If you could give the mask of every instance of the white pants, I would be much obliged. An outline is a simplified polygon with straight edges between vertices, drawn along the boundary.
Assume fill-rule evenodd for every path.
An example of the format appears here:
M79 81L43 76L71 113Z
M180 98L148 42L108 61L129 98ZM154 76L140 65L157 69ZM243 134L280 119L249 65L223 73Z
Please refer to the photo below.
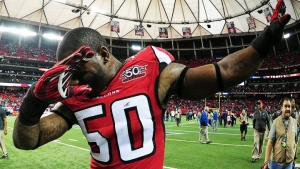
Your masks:
M213 132L214 131L217 131L218 123L217 125L218 121L219 120L213 120L212 124L213 122L212 127Z
M2 130L0 130L0 146L2 150L4 155L8 153L7 152L5 145L3 135L4 137L4 131Z

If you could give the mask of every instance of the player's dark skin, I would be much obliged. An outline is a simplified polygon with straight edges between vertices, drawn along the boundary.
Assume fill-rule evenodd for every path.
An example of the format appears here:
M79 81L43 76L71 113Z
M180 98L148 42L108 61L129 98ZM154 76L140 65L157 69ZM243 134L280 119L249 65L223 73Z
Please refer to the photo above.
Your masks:
M33 149L37 144L39 136L40 138L40 146L58 138L68 130L68 124L62 117L53 113L45 116L42 116L39 123L33 126L25 126L16 119L13 135L14 143L17 148L28 150ZM263 57L251 46L229 55L220 61L218 62L223 80L224 87L227 88L238 84L256 72L263 62ZM215 68L212 63L206 65L188 69L184 78L182 88L182 97L186 99L195 100L199 100L218 92L218 85ZM89 76L85 76L85 72L91 71L99 74L103 77L101 85L98 86L100 91L105 88L105 87L114 76L123 64L112 55L106 47L101 47L99 51L96 51L97 54L87 63L82 67L79 73L83 73L81 77L77 79L72 79L71 84L73 85L88 84L91 80ZM177 95L177 82L181 73L185 66L177 63L171 63L163 70L159 78L158 97L162 108L166 108L167 102L171 95ZM78 123L73 113L67 108L61 104L55 107L55 109L63 113L72 120L73 124ZM74 51L71 51L64 53L65 58Z

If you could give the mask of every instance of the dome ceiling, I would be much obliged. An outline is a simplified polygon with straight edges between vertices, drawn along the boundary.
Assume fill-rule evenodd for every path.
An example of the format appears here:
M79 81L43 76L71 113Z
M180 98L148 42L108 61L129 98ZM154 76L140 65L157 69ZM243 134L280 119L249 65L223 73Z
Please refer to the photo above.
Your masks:
M168 38L181 38L184 36L183 27L190 29L192 38L203 35L228 34L227 22L233 22L236 33L261 31L268 23L264 11L268 7L271 12L278 0L178 0L74 0L70 1L60 0L1 0L0 5L1 18L4 19L12 18L16 20L29 21L58 27L66 29L72 29L78 27L89 27L98 31L105 36L114 38L133 39L166 39L159 36L159 28L167 29L168 34ZM285 0L287 11L291 16L290 24L294 23L299 20L300 12L300 0ZM144 36L137 36L134 28L139 25L143 25ZM256 25L256 29L249 29L247 22L247 18L251 16ZM111 20L119 25L118 32L110 31Z

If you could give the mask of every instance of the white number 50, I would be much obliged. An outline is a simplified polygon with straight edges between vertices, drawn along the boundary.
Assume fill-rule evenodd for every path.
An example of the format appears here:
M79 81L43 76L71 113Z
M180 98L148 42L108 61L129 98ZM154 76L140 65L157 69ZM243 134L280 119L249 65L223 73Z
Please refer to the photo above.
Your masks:
M141 158L153 153L155 147L154 142L154 124L153 119L149 105L149 100L144 94L135 96L116 101L111 104L110 109L112 112L112 117L114 122L114 128L116 135L116 139L118 146L118 150L122 161L127 162ZM99 130L95 130L95 126L89 126L91 120L97 121L97 119L106 117L104 105L99 105L80 111L76 112L75 115L77 117L79 124L91 147L91 153L94 159L100 162L105 163L109 163L112 161L111 152L112 147L109 139L104 137ZM138 143L138 147L133 146L136 143Z

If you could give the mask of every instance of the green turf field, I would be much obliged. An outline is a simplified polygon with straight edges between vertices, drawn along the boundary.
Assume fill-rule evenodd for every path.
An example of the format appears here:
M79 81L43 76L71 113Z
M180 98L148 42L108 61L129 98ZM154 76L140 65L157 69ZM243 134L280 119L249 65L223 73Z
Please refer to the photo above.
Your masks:
M253 131L251 127L248 127L247 141L240 141L239 124L232 127L223 128L223 126L218 128L218 131L212 132L210 127L209 129L209 138L214 142L210 145L204 144L199 144L198 140L199 136L199 129L198 122L194 120L187 122L183 116L181 125L178 128L174 122L165 122L167 135L166 136L166 148L164 168L193 169L238 169L242 168L249 169L257 169L263 164L264 154L260 161L255 163L251 163L251 154L253 142ZM75 126L61 138L41 147L36 150L28 151L19 150L15 148L12 142L12 130L15 117L8 116L8 135L5 136L5 140L6 146L9 152L9 159L0 160L0 169L80 169L89 168L89 148L79 128Z

